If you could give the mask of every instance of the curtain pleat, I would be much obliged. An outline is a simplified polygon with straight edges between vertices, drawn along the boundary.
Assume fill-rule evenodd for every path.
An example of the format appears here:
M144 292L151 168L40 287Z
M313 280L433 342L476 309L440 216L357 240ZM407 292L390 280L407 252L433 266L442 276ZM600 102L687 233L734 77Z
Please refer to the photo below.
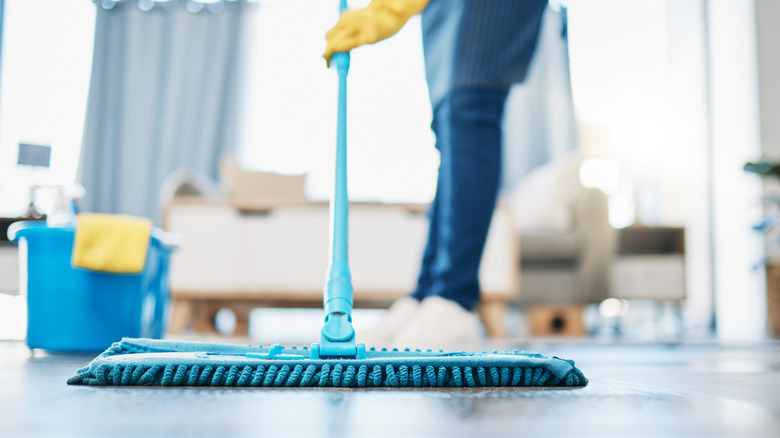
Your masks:
M258 5L245 2L226 2L219 13L188 11L183 3L173 8L156 8L143 12L132 2L120 2L110 9L97 8L94 55L78 180L88 190L82 207L88 211L139 215L159 220L160 189L166 177L180 170L204 174L216 179L219 158L225 151L236 148L237 110L240 82L239 67L243 27L247 25L246 14L254 14Z

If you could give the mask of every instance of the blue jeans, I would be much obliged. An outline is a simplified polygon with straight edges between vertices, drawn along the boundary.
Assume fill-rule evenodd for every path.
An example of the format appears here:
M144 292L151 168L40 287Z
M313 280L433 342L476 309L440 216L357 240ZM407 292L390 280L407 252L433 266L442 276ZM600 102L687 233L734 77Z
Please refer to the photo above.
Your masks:
M455 301L467 310L473 310L478 303L480 289L478 275L480 262L499 187L501 163L501 124L508 88L454 88L449 91L434 110L432 129L436 135L436 147L441 152L436 194L430 210L430 227L417 286L411 297L421 300L430 296L438 296Z

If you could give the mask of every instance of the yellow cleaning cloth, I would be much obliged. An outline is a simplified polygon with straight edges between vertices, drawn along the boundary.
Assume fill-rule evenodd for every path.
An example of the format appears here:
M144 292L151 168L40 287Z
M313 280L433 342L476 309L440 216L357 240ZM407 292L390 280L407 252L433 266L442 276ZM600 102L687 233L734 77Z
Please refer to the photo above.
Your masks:
M96 271L118 273L139 273L144 269L153 224L150 219L132 216L90 213L83 213L78 215L78 220L75 234L72 261L73 266Z

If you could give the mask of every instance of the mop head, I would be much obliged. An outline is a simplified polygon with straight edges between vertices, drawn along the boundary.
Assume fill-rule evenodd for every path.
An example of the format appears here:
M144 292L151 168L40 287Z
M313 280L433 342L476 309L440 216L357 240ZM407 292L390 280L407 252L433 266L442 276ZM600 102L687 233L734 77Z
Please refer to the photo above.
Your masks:
M366 359L311 359L309 348L258 347L237 345L126 338L116 343L67 382L73 385L115 386L156 386L169 387L192 386L223 387L335 387L343 388L418 387L581 387L587 385L588 381L573 361L533 354L514 352L483 353L381 350L366 350Z

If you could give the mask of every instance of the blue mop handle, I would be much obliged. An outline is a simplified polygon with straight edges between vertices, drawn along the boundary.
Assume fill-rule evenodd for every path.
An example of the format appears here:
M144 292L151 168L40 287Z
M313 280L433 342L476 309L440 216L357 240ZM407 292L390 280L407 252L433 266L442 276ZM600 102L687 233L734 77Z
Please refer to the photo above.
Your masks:
M347 188L347 94L347 78L350 62L350 54L341 52L333 54L331 61L337 69L338 77L338 98L337 133L335 172L335 182L331 205L331 244L330 248L331 270L337 269L346 278L350 278L348 263L348 226L349 202ZM342 14L347 7L347 0L340 0L339 9ZM348 301L352 301L351 295Z
M312 356L337 357L365 357L365 346L355 344L355 333L351 321L353 301L353 290L348 262L348 226L349 204L347 184L347 78L350 61L350 53L335 53L330 60L337 70L339 83L338 90L337 135L334 191L330 205L330 220L332 227L331 231L330 260L327 282L324 288L324 297L325 323L321 332L321 345L312 347ZM340 9L343 13L346 8L346 0L340 0Z
M328 279L328 286L324 297L327 315L335 312L351 315L353 299L352 295L351 278L348 262L348 227L349 205L347 186L347 149L346 92L347 74L349 66L349 53L335 53L330 61L335 64L338 71L339 79L337 133L334 190L330 205L331 238L330 253L330 263Z
M350 61L349 53L335 53L332 57L331 61L335 66L338 72L338 105L335 173L335 183L331 206L331 222L333 226L331 238L331 251L330 258L333 265L342 264L346 266L348 262L348 226L349 204L347 185L347 98L346 94L348 73Z

